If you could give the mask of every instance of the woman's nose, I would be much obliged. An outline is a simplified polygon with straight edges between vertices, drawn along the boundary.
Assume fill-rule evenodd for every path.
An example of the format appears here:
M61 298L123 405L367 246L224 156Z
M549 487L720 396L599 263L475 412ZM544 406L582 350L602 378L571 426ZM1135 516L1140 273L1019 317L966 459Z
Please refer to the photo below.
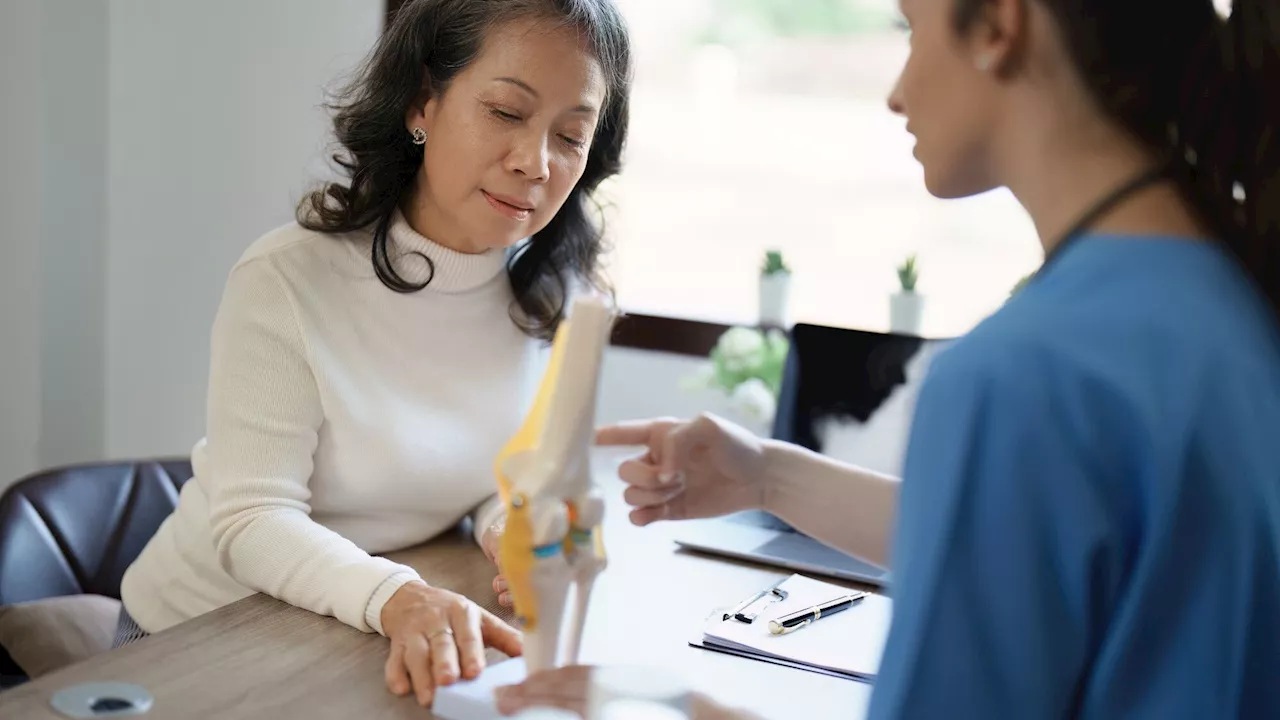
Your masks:
M535 182L544 182L548 179L550 171L549 160L546 138L540 134L535 136L531 134L520 139L508 157L508 169L513 172Z
M905 115L905 106L902 100L902 94L901 90L902 80L900 74L888 98L888 106L891 112L900 115Z

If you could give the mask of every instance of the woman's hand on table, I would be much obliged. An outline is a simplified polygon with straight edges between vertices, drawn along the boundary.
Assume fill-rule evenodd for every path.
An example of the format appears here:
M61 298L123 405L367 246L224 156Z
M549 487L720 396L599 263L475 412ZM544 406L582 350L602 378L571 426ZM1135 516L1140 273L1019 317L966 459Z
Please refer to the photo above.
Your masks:
M511 657L522 655L523 646L522 633L458 593L430 586L420 580L414 580L401 587L386 603L381 614L383 629L390 641L390 650L385 669L385 680L390 691L400 697L413 691L422 707L430 705L437 687L451 684L461 679L475 679L485 667L485 647L491 647Z
M499 543L505 526L504 517L486 529L482 536L481 547L486 556L494 564L498 571L493 581L493 590L497 594L499 604L504 607L512 607L513 601L506 580L502 573L499 551Z
M592 683L593 668L589 666L573 666L536 673L520 684L502 687L497 690L498 710L505 715L512 715L530 708L551 707L569 710L585 717ZM691 694L688 709L689 720L757 720L757 716L720 705L700 694Z

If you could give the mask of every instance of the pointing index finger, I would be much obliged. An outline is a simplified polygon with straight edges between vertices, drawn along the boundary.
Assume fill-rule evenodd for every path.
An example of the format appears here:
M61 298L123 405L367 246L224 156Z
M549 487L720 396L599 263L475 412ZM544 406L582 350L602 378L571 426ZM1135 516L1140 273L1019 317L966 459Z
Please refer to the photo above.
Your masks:
M623 446L648 445L654 423L650 421L628 421L596 429L595 443L600 446Z

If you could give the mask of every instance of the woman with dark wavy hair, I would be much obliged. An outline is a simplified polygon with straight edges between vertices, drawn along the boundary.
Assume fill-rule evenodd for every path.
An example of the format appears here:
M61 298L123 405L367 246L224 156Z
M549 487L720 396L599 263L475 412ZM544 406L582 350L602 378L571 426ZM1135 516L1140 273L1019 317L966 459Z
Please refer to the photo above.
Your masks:
M403 7L333 109L341 179L323 185L299 204L297 223L275 230L252 244L230 274L213 329L207 435L193 450L194 479L184 486L176 509L125 575L119 645L257 592L391 638L386 680L391 690L429 704L436 686L478 675L486 645L518 655L521 635L481 607L378 555L422 543L471 515L478 540L492 559L502 511L493 494L492 459L521 422L541 376L548 345L575 291L605 291L598 272L604 236L591 197L601 182L618 172L627 129L631 66L628 33L613 0L414 0ZM508 602L500 576L494 588Z

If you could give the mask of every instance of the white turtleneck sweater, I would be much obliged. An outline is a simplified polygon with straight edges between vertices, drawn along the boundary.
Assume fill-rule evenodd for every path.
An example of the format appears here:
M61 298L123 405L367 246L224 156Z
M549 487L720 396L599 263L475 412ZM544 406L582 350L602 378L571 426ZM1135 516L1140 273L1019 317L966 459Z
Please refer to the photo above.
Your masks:
M522 334L509 317L511 293L502 250L475 255L457 253L419 236L397 213L388 243L403 277L419 282L428 272L418 253L432 259L436 271L427 289L406 295L391 291L376 278L370 259L371 233L334 237L287 225L254 242L231 272L213 328L206 435L193 450L194 478L183 487L177 507L123 577L122 596L127 611L142 629L153 633L259 591L366 631L381 632L380 613L387 599L417 572L376 555L422 543L473 513L478 536L500 513L492 464L496 454L521 423L545 367L546 345Z

